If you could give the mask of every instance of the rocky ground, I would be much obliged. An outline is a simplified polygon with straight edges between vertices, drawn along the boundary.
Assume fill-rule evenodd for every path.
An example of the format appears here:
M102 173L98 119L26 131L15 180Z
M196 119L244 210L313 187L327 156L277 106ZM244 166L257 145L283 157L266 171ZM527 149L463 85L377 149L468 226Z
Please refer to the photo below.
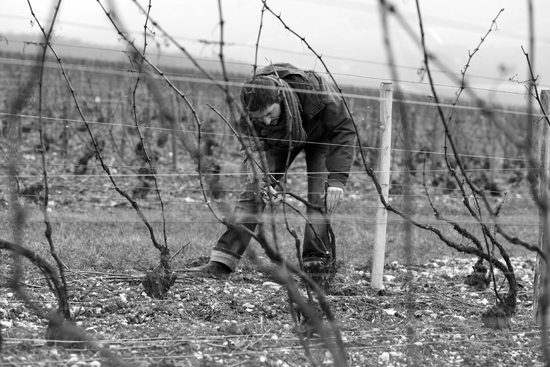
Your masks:
M3 366L115 366L118 362L101 354L98 349L109 350L130 366L310 366L312 361L319 366L334 365L332 357L319 335L313 332L306 338L310 353L309 361L296 333L298 329L291 317L286 289L252 268L243 268L227 280L196 280L179 273L177 281L164 301L146 297L140 282L140 274L73 272L67 273L72 311L80 328L96 342L95 347L66 348L59 345L49 345L45 339L46 321L37 317L9 288L2 288L0 299L0 316L3 340L1 361ZM543 366L540 329L532 322L534 259L513 258L517 278L521 286L516 314L510 321L510 329L499 330L483 327L480 314L496 300L491 286L483 291L463 284L465 277L470 273L475 259L436 259L420 266L407 267L395 262L385 269L385 292L378 292L370 287L370 272L363 268L340 268L327 298L338 322L350 366L440 366L453 365L476 366ZM28 294L46 308L54 309L55 300L41 279L26 279ZM504 284L502 274L497 274L497 288ZM407 274L414 274L414 281L407 283Z

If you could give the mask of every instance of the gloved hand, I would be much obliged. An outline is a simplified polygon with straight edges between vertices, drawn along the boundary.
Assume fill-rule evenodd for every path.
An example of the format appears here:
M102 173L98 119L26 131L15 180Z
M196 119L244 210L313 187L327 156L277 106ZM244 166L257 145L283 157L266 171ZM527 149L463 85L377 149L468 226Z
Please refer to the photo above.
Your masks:
M263 200L265 204L271 203L270 202L270 194L271 196L275 205L276 205L280 203L283 199L283 198L282 194L278 193L272 186L265 186L260 188L260 192Z
M326 190L325 198L326 208L328 212L333 212L336 208L343 196L344 191L343 188L337 187L328 186Z

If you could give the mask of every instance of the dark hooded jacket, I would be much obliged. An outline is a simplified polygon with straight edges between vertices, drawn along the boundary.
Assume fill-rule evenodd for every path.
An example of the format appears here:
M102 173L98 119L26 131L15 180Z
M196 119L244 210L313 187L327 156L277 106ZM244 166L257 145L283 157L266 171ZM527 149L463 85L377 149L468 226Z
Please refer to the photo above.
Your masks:
M307 142L319 142L328 140L330 145L326 160L326 167L329 173L328 180L329 186L344 187L348 178L353 156L353 147L355 143L355 134L352 122L342 100L336 93L330 84L314 71L307 71L299 69L288 63L278 63L260 69L255 75L276 75L288 83L296 92L302 108L302 125L307 134ZM247 131L248 123L243 115L240 123L242 131ZM273 148L267 140L261 139L266 151Z

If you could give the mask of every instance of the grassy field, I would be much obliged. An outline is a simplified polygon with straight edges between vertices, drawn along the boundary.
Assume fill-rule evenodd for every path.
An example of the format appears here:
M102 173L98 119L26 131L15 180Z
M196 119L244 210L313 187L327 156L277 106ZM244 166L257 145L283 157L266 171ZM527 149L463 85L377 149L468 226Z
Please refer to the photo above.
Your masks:
M107 187L101 192L86 191L75 194L78 190L67 187L62 196L53 194L49 216L53 227L53 238L59 253L70 268L102 271L113 270L145 269L155 265L158 260L158 251L153 247L148 230L135 211L118 193ZM167 182L163 184L167 241L173 253L189 242L189 246L174 261L174 267L181 267L190 260L202 256L207 256L225 227L219 223L206 206L198 187L176 188L181 182L174 181L173 185ZM355 266L370 266L375 226L376 198L375 191L371 189L355 190L351 187L333 218L333 225L337 240L338 257L342 262ZM414 228L412 242L412 259L405 259L403 231L404 221L396 215L390 212L387 229L387 262L398 261L404 263L419 264L441 256L459 256L428 231ZM536 243L538 234L538 214L528 197L526 187L521 187L508 195L498 221L510 233L531 243ZM25 245L47 258L48 250L45 244L43 214L33 202L24 200L28 221L23 231ZM435 205L445 216L459 223L474 233L480 234L478 226L465 210L457 193L435 198ZM467 243L451 230L449 225L434 219L433 212L426 197L421 194L419 185L418 194L413 199L416 220L443 230L450 238L462 243ZM154 227L159 241L163 238L163 214L154 195L150 194L148 200L141 202L145 215ZM285 230L282 207L276 207L274 218L284 253L288 259L296 261L293 237ZM305 221L298 215L289 209L286 214L301 238ZM527 256L526 250L512 245L504 244L511 256ZM403 197L394 196L390 204L399 209L403 207ZM0 231L1 238L10 238L10 226L5 226ZM294 185L298 194L305 184L295 178ZM4 223L10 222L10 212L6 211L0 214ZM99 187L103 181L99 177L94 185L89 178L86 185ZM271 215L267 210L262 219L267 224L271 224ZM304 207L296 201L288 200L292 205L304 211ZM251 249L262 253L258 244L253 241ZM75 183L74 188L82 186Z

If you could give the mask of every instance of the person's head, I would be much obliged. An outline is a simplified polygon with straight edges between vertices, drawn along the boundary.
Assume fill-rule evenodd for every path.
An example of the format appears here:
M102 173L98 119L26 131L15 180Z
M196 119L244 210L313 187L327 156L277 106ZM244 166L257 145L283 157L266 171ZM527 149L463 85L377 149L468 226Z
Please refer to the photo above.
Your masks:
M278 92L278 86L273 78L262 76L259 76L246 80L241 91L241 102L243 107L251 119L252 120L260 121L266 125L270 125L277 122L282 112Z

